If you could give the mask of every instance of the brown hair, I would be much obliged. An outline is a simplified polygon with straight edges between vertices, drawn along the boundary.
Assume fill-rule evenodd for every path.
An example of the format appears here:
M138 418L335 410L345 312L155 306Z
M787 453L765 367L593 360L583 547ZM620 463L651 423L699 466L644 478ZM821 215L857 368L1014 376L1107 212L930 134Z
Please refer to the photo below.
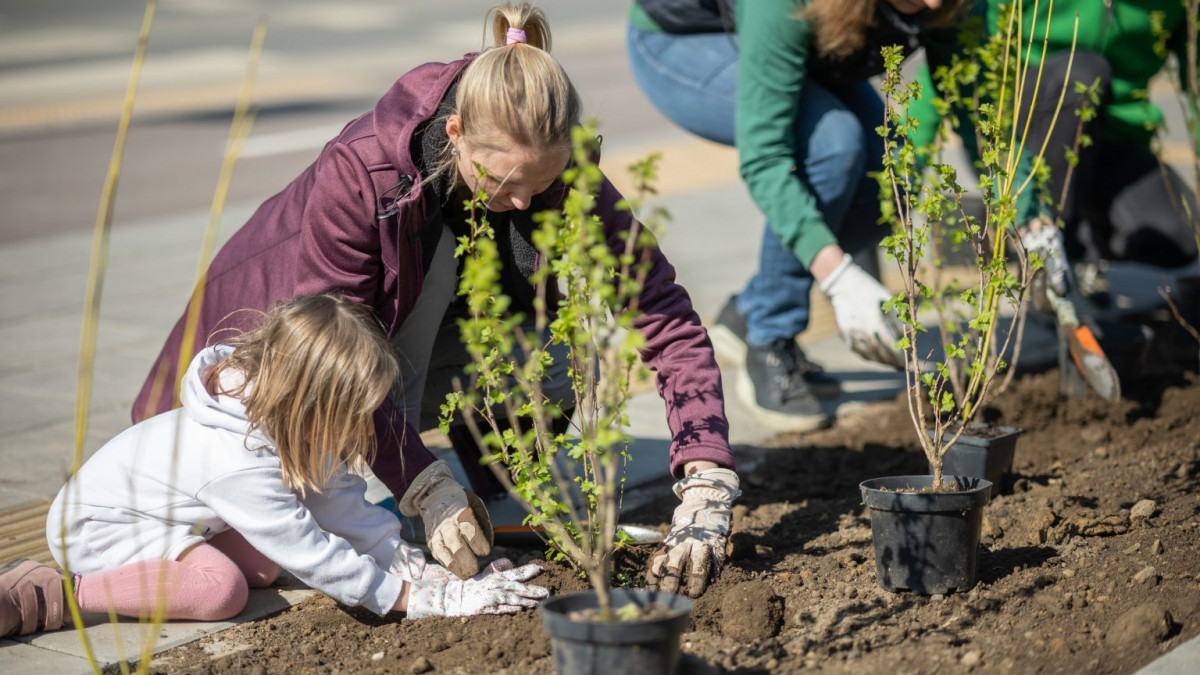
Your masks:
M817 51L822 55L843 58L864 47L866 30L873 22L877 4L887 0L813 0L800 12L800 16L812 25ZM939 8L931 12L924 26L930 29L952 24L964 6L968 4L968 0L944 0Z
M542 11L527 3L507 3L491 7L485 19L485 36L490 33L493 44L485 48L464 70L457 90L454 111L462 120L461 128L464 139L473 146L500 149L514 145L536 150L571 149L572 129L581 123L582 104L577 92L560 64L550 55L551 37L548 23ZM434 175L450 170L454 162L447 144ZM506 44L509 28L524 30L525 42Z
M210 377L218 393L242 398L251 430L261 430L273 441L281 463L284 484L303 495L309 487L319 493L341 466L369 462L375 450L373 415L399 377L399 367L394 352L371 308L333 295L302 296L276 306L256 328L226 342L235 350L215 367ZM232 369L240 371L244 381L227 392L220 387L220 373Z

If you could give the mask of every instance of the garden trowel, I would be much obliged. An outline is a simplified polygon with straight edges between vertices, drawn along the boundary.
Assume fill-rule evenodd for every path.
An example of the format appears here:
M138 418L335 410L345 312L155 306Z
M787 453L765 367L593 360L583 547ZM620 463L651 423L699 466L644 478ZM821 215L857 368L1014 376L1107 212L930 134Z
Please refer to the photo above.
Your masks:
M1114 402L1119 400L1121 395L1118 375L1090 328L1079 320L1074 303L1068 298L1059 296L1051 291L1047 291L1056 319L1059 337L1059 363L1062 391L1076 397L1083 395L1084 384L1090 387L1104 399ZM1067 363L1068 359L1074 363L1074 369Z

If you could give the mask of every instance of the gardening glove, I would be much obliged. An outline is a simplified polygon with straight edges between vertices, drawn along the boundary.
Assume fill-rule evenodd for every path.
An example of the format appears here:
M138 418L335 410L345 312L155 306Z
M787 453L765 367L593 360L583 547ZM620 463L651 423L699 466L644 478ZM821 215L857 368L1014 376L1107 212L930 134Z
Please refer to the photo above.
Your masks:
M648 589L653 591L678 592L686 580L685 589L687 596L698 597L704 593L710 580L719 573L726 554L726 542L730 533L733 501L740 495L738 476L733 470L720 468L713 468L699 471L675 483L673 490L682 501L673 514L670 532L651 557L646 578Z
M892 298L891 294L878 282L852 261L851 256L846 255L844 259L820 285L831 301L840 335L852 350L864 358L898 368L904 368L904 354L894 346L903 337L903 330L895 316L882 310L882 304Z
M411 581L407 609L408 618L414 619L432 616L466 616L480 614L497 614L514 613L526 608L532 608L549 595L547 588L525 583L541 572L543 568L533 563L515 569L508 559L501 559L492 563L480 573L466 580L454 578L443 568L431 564L422 579Z
M425 556L420 549L401 540L387 572L399 576L407 581L413 581L422 579L428 574L436 574L436 570L441 570L449 579L449 572L440 566L427 564Z
M1035 308L1046 313L1054 313L1052 302L1055 298L1065 298L1071 289L1070 269L1066 256L1063 234L1061 229L1039 218L1035 218L1026 227L1021 235L1021 241L1026 251L1039 259L1042 263L1041 267L1033 272L1031 283L1031 291Z
M479 573L478 557L492 552L493 532L486 509L478 497L458 484L454 479L445 461L436 461L420 473L410 486L400 503L400 511L407 516L421 515L426 534L427 543L434 558L462 580Z

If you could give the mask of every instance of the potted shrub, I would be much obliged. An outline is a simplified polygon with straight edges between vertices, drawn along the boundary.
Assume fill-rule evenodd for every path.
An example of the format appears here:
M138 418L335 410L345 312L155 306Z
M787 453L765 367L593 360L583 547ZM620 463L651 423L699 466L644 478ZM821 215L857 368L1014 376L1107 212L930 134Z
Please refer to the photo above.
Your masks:
M690 600L674 594L612 588L612 557L620 542L617 525L627 455L626 408L643 338L632 326L639 313L636 301L650 264L644 253L654 242L650 230L665 214L652 212L624 238L622 251L606 239L603 223L591 213L603 177L595 161L599 144L592 124L575 130L572 166L562 176L569 190L561 209L538 213L533 238L541 262L534 274L534 334L526 333L501 283L498 244L481 208L488 198L482 192L473 198L470 236L460 237L456 254L464 259L459 295L465 296L469 316L461 322L463 339L472 358L472 386L451 395L443 409L443 427L459 411L498 479L528 512L525 522L548 544L548 555L567 562L586 576L593 590L549 599L542 604L544 626L551 635L558 672L672 672L679 655L679 637L690 620ZM554 361L551 346L567 352L576 406L569 433L559 433L565 412L542 392L543 376ZM641 195L649 192L655 169L653 156L629 167ZM632 200L623 207L633 212L641 200Z
M1017 234L1018 198L1034 184L1045 148L1026 154L1017 119L1021 104L1017 77L1031 66L1023 36L1013 32L1020 21L1011 10L1000 22L1007 28L937 72L943 112L967 85L974 98L970 106L977 133L979 184L983 199L982 217L966 212L954 167L940 161L937 148L916 148L904 141L913 129L907 106L920 95L920 85L902 81L899 49L884 48L885 124L879 129L887 149L879 182L886 196L884 214L893 224L893 232L883 243L889 257L897 262L903 288L887 305L902 323L908 406L913 426L932 471L931 475L890 477L864 481L860 487L871 516L878 583L887 590L905 589L932 594L966 590L974 585L982 513L994 484L986 478L989 463L1003 471L1012 459L986 459L963 475L960 463L950 463L956 473L946 476L947 454L968 435L977 435L980 409L1013 372L1005 356L1020 339L1031 273L1043 262L1025 251ZM967 271L954 279L931 253L939 237L933 228L946 226L951 242L969 251ZM917 339L928 331L923 319L932 312L938 317L942 351L924 350ZM1020 162L1032 155L1029 170L1019 171Z

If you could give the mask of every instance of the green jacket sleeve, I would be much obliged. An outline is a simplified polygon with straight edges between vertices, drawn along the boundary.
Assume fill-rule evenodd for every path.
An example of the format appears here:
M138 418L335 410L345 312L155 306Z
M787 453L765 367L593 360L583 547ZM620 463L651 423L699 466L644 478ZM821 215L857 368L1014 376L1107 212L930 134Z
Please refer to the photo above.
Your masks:
M794 131L794 120L806 77L805 63L811 35L808 24L797 15L804 4L796 0L751 0L737 3L737 22L739 41L739 56L735 119L735 135L742 177L752 198L766 217L773 231L802 264L809 266L820 249L837 241L818 208L817 200L798 176L796 162L798 140Z

